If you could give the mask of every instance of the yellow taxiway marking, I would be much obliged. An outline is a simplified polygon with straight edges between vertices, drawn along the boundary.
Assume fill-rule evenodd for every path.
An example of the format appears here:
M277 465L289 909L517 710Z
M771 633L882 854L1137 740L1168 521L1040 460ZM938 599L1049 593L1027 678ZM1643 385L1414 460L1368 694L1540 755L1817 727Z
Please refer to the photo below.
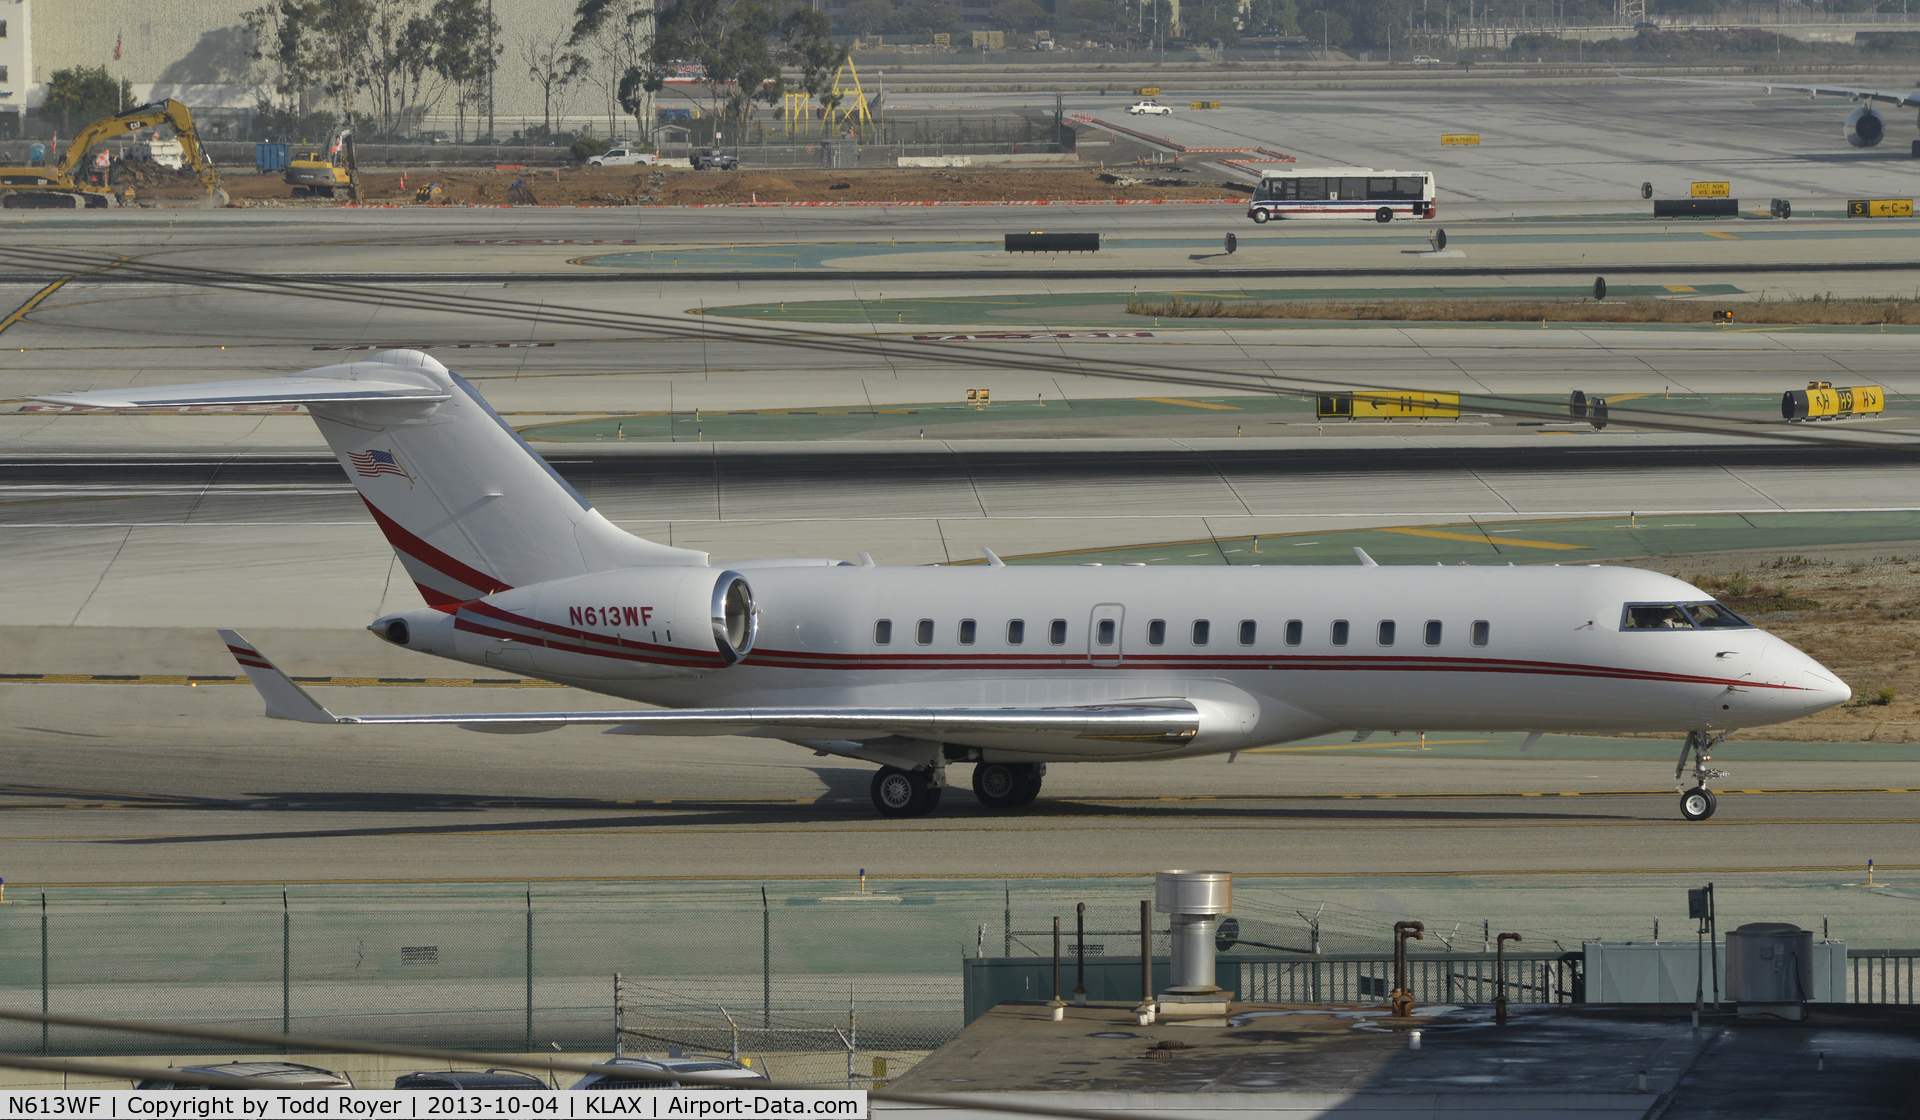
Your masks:
M1703 231L1704 235L1706 236L1724 239L1740 239L1738 235L1734 235L1729 233L1709 231Z
M49 284L36 293L17 309L0 322L0 333L21 320L41 303L67 283L69 277L64 277Z
M1609 405L1621 402L1652 396L1654 394L1648 393L1626 393L1622 394L1608 394L1605 398Z
M1138 398L1148 402L1169 404L1211 410L1242 410L1237 406L1231 406L1220 404L1201 402L1176 398L1154 397Z
M1697 291L1692 285L1676 284L1663 285L1666 291L1677 293L1692 293Z
M1492 544L1508 544L1523 547L1557 550L1585 550L1587 546L1558 542L1546 542L1505 537L1499 542L1494 542L1485 534L1465 534L1432 529L1405 527L1379 528L1374 531L1394 533L1440 539Z

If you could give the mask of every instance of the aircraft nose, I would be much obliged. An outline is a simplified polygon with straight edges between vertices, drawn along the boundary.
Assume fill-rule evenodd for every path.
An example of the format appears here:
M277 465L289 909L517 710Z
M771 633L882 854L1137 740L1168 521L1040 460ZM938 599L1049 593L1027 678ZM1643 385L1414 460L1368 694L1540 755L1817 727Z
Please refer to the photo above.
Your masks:
M1849 702L1854 695L1850 687L1817 663L1808 661L1812 667L1803 672L1804 705L1808 714Z

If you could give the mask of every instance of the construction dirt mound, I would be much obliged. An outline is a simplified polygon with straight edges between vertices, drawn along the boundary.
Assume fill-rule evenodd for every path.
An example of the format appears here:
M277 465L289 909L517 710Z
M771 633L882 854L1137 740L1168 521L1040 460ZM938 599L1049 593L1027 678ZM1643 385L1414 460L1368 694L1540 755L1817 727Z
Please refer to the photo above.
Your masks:
M1240 200L1246 196L1192 174L1169 178L1163 164L1154 183L1120 184L1102 181L1098 166L1025 168L910 169L693 171L644 167L410 172L375 170L360 174L363 203L414 204L416 189L437 183L436 204L505 205L529 195L541 205L675 205L812 202L1020 202L1090 200ZM235 205L288 205L321 207L344 204L346 198L295 200L279 173L223 175L220 181ZM197 202L202 192L191 176L181 175L137 191L137 205L175 206Z

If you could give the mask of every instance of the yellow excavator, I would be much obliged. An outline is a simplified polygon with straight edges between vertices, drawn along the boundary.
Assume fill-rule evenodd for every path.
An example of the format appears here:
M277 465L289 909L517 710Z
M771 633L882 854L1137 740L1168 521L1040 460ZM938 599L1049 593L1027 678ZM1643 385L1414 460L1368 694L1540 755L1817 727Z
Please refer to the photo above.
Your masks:
M171 98L96 121L81 131L49 167L0 167L0 208L104 208L119 205L120 195L106 183L106 177L81 166L93 148L104 141L164 125L171 126L182 147L186 165L206 187L210 198L224 206L228 200L210 159L202 149L189 109Z
M284 181L292 187L292 197L298 198L310 195L333 199L337 190L353 196L354 187L351 130L343 130L334 137L327 152L308 151L301 157L290 161L284 174Z

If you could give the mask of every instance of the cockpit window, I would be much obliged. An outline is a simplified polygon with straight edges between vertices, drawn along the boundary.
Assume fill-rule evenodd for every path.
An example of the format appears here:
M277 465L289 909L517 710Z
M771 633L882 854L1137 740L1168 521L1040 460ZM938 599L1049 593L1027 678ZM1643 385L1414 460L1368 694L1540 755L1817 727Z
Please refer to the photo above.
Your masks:
M1622 630L1693 629L1692 620L1675 604L1628 604L1625 609Z
M1624 609L1621 630L1654 630L1750 628L1750 624L1722 604L1710 602L1655 604L1627 604Z
M1716 602L1706 602L1683 605L1698 627L1704 629L1750 628L1752 625L1723 605Z

